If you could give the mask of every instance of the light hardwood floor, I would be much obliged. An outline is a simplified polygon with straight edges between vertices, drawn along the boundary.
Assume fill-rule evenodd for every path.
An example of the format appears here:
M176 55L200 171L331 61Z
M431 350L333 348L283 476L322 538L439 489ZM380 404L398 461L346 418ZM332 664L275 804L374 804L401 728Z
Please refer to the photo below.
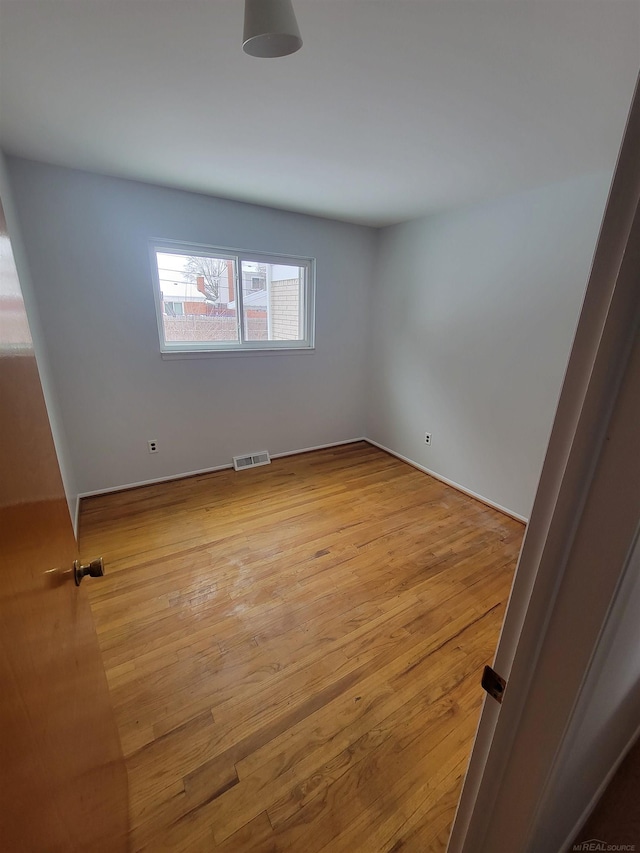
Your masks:
M524 526L363 442L277 460L270 466L242 472L225 471L85 500L81 512L82 557L105 556L107 576L87 583L129 773L132 850L321 853L444 850L483 697L479 682L483 665L492 661Z

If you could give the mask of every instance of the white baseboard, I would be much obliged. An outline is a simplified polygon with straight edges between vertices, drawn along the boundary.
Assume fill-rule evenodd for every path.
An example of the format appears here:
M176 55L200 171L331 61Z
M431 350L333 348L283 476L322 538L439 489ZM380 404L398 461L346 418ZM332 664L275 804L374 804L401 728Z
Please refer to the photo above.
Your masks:
M160 483L167 482L199 475L211 473L232 468L232 462L221 465L141 481L80 493L78 497L77 508L81 499L108 494ZM346 440L274 454L270 455L272 459L295 455L344 445L367 440L361 437ZM77 526L78 509L76 515L76 530Z
M336 447L368 440L364 436L350 439L301 449L283 452L271 455L272 459L280 458L310 452L317 450L328 449L332 447Z
M527 518L483 496L468 489L453 481L401 454L389 448L370 438L365 438L364 440L398 458L414 467L462 493L473 498L486 505L508 516L526 524L529 522Z
M498 504L423 466L411 459L365 436L283 452L271 455L272 459L282 458L299 454L341 446L364 441L398 458L425 473L461 492L523 523L527 523L528 519ZM81 499L127 490L209 473L232 468L232 463L225 464L131 483L80 493L77 498L76 510L74 526L77 536L78 514Z
M218 471L228 469L233 467L232 463L228 463L222 465L185 472L173 475L167 475L162 477L145 480L81 493L78 496L79 500L86 498L138 488L144 486L157 484L190 477L202 474L212 473Z
M633 746L640 737L640 724L630 739L599 786L566 839L558 853L562 853L570 849L571 845L593 811L624 760Z
M75 507L72 518L72 522L74 534L77 542L78 541L79 525L80 496L81 495L76 495L75 500Z

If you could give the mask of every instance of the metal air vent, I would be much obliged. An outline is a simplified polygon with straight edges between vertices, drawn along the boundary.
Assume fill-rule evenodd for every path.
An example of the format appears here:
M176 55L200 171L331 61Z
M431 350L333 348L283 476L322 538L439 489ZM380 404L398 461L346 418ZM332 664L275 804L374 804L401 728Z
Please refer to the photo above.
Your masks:
M270 464L271 460L268 451L262 451L257 453L238 456L233 456L233 464L236 471L245 470L243 469Z

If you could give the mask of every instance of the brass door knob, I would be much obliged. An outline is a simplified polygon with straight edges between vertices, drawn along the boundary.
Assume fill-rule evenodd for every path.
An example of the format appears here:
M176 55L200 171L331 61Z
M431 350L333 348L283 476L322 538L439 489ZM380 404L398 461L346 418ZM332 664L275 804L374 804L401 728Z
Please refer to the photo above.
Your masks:
M83 566L79 560L74 561L74 578L76 586L79 586L83 578L87 575L91 577L100 577L104 576L104 565L103 558L100 557Z

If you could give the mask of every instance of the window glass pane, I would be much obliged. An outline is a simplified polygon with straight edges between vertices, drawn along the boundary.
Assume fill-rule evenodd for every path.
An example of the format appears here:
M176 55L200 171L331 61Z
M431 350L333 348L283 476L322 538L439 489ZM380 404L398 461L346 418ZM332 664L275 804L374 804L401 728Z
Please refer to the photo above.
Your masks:
M244 315L244 333L247 341L300 341L305 339L305 308L304 301L306 266L302 266L242 260L242 272L243 303Z
M156 251L164 337L167 345L183 343L188 344L238 342L237 304L235 297L235 261L231 259Z

